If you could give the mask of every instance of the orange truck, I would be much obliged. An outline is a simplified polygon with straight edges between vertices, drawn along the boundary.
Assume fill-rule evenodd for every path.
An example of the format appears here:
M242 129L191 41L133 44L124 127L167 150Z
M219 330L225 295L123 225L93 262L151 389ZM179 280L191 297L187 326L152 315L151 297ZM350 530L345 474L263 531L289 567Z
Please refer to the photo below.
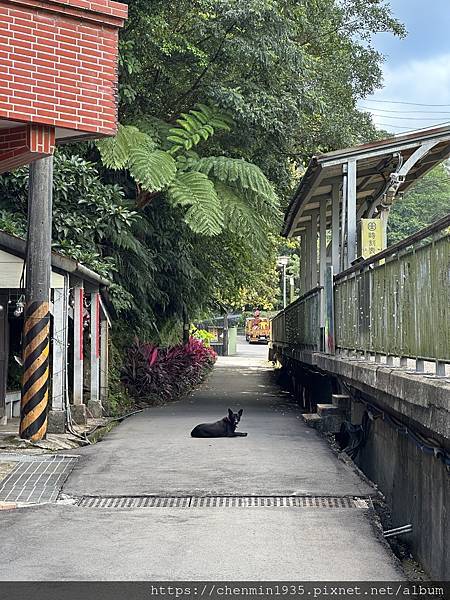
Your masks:
M248 343L268 343L270 339L270 322L269 318L255 316L246 319L245 330L246 339Z

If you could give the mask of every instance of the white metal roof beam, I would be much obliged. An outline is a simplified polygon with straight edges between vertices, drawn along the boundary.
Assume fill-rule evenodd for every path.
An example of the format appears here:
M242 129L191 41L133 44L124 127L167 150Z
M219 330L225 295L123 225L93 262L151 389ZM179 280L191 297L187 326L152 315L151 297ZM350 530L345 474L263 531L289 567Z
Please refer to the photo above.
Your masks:
M444 147L444 148L439 154L432 156L429 160L421 161L420 167L417 171L413 172L410 171L405 178L406 181L413 181L420 178L425 175L428 171L432 170L438 164L447 158L450 153L450 145L449 145Z
M370 218L380 203L383 203L383 198L389 197L387 204L392 204L392 203L399 188L404 181L407 174L429 151L440 143L440 140L427 140L422 143L411 155L402 166L398 170L391 173L391 184L379 194L375 198L371 204L368 213Z
M373 158L386 154L400 152L420 146L428 141L432 141L434 145L447 141L450 141L450 136L448 133L444 136L440 137L434 137L429 140L415 140L408 143L406 142L381 147L377 149L357 150L352 151L347 154L335 159L328 159L325 157L322 162L318 156L318 160L323 168L327 168L347 163L351 159L363 160L366 158Z

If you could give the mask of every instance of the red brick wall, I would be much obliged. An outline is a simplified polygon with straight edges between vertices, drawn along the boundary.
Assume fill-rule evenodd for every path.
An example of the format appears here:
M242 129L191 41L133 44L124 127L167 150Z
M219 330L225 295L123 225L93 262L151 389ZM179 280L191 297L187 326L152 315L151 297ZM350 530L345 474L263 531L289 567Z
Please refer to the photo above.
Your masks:
M117 75L116 71L118 31L126 17L127 9L123 4L106 0L0 0L0 119L37 123L72 129L87 133L113 134L116 129L116 93Z
M55 144L55 130L52 126L33 124L29 124L12 128L0 128L0 173L11 170L29 163L36 159L50 154L53 152Z

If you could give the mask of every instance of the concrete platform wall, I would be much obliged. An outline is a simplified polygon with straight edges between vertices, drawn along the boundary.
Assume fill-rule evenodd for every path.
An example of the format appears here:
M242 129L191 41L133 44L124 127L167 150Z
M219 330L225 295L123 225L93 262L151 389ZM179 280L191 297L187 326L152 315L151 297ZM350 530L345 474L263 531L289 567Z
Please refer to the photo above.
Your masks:
M420 450L409 438L400 434L380 418L373 421L366 445L360 452L356 460L359 467L379 488L384 495L392 512L392 526L396 527L411 523L413 527L412 533L401 537L408 544L411 552L433 579L447 581L450 569L450 473L441 460ZM341 381L365 394L375 406L393 415L407 426L412 427L446 447L449 441L450 413L450 397L448 393L448 383L438 380L419 380L403 373L336 359L322 355L302 353L295 354L292 349L279 347L272 350L272 356L283 365L290 388L304 407L311 411L317 402L331 402L330 379L337 383ZM361 424L365 403L352 401L351 419L353 424ZM315 367L321 374L315 377L310 373ZM315 400L304 403L304 397ZM297 389L303 390L301 394L296 393Z
M381 419L376 419L372 424L367 443L356 459L357 464L370 479L375 482L385 496L392 512L392 526L396 527L412 523L412 533L401 536L410 547L413 554L421 563L431 577L437 580L447 580L450 571L450 479L448 471L442 461L421 451L410 439L399 434ZM352 402L352 423L361 423L364 405Z

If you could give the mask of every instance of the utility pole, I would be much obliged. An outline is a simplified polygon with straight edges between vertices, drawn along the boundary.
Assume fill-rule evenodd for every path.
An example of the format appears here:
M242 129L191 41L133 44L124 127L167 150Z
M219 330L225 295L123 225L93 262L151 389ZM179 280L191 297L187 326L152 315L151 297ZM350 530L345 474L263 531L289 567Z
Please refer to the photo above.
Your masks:
M37 160L30 164L29 181L27 247L26 258L26 304L23 337L23 374L21 396L21 408L20 437L34 441L38 441L46 437L47 425L48 390L49 376L49 312L51 268L52 191L53 175L53 155Z
M183 325L183 329L182 336L183 344L185 345L189 343L190 333L190 324L187 312L186 306L183 306L182 313Z
M226 311L223 318L223 356L228 356L229 354L229 335L228 318L228 314Z

